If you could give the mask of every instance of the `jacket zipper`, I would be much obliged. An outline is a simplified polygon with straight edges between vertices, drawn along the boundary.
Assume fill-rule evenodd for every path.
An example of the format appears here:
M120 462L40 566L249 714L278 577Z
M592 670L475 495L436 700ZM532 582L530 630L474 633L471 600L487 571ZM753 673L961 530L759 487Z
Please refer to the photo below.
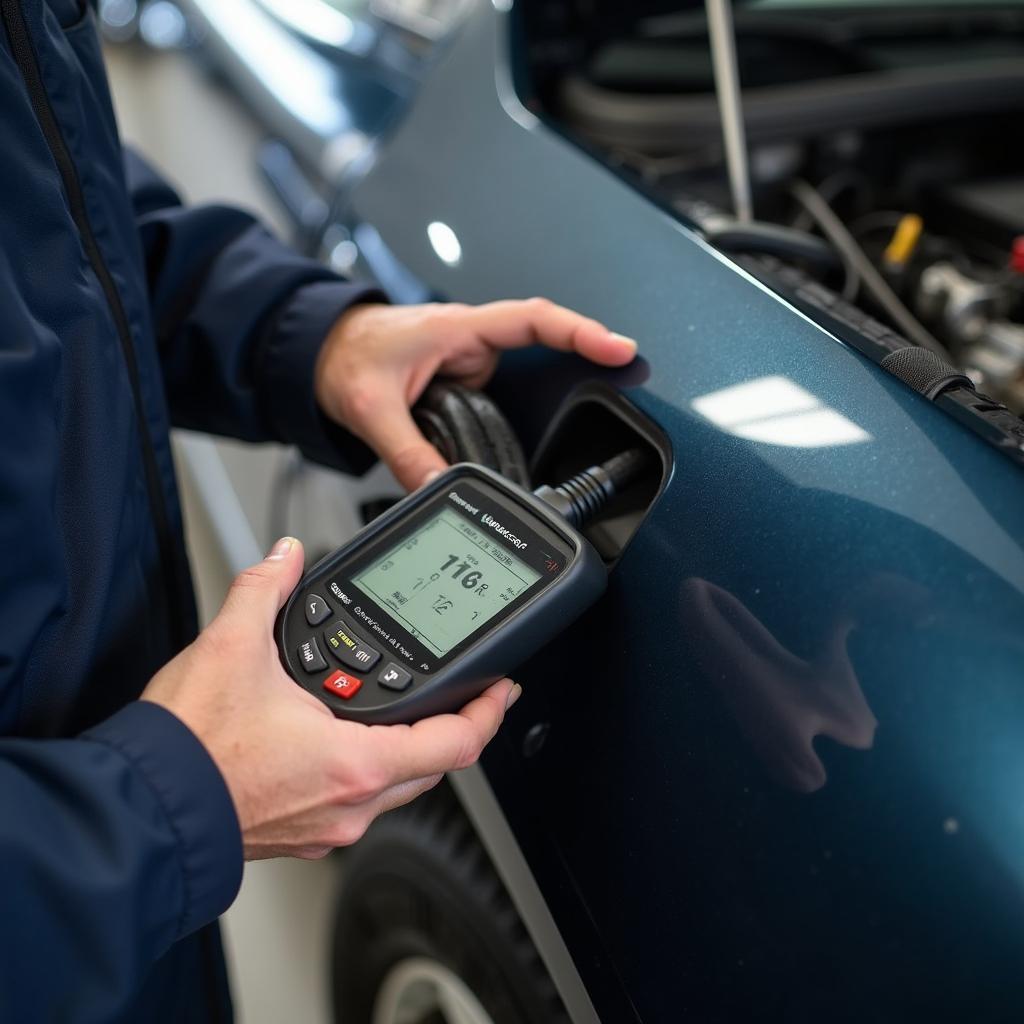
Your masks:
M140 384L139 368L128 319L119 292L97 242L88 216L80 179L49 99L29 32L19 0L0 0L0 10L14 57L26 86L32 106L61 178L71 214L91 266L102 288L116 327L131 387L135 414L140 435L146 485L157 539L161 568L169 600L169 614L175 643L180 648L187 642L180 607L182 591L175 559L175 545L153 445L146 419Z

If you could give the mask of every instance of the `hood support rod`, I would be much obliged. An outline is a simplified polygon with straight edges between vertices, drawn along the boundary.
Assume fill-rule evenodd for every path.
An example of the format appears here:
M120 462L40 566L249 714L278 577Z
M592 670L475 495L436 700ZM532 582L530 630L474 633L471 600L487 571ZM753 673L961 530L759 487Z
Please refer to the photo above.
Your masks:
M753 218L753 205L734 26L730 0L705 0L716 92L722 126L726 160L734 211L737 221L748 224Z

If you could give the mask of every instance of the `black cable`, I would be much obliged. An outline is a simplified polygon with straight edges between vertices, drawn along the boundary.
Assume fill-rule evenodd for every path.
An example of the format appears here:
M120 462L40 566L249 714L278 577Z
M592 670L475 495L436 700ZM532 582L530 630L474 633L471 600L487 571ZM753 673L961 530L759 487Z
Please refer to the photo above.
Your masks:
M825 202L831 206L848 190L852 189L860 195L856 197L860 208L871 208L870 195L872 191L869 179L863 172L851 167L842 169L828 176L815 187ZM807 231L815 224L814 218L805 208L801 209L791 222L791 227L798 230Z
M649 461L648 454L639 449L628 449L597 465L591 466L556 487L544 485L535 489L534 494L550 505L574 527L580 528L594 519L610 500L643 472Z
M952 362L956 362L944 345L934 337L904 304L881 275L854 237L817 190L803 180L795 180L790 187L791 194L815 221L822 232L832 243L843 258L848 261L859 277L864 287L910 341Z
M870 206L870 194L872 190L869 179L863 172L853 168L846 168L832 174L817 185L817 190L826 204L832 207L836 200L848 190L853 190L859 200ZM844 254L838 253L844 272L844 283L840 294L848 302L854 302L861 287L861 279L852 261ZM794 230L808 231L816 224L815 219L802 205L797 215L792 219L791 226Z

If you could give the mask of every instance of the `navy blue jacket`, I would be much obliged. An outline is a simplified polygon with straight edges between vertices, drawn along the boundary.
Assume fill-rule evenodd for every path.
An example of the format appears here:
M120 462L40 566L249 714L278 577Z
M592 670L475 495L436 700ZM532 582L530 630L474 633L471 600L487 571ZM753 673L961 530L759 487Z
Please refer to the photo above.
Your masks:
M312 457L337 464L350 437L327 423L313 402L312 373L317 350L331 324L348 305L376 294L344 282L275 241L247 214L225 207L183 208L174 192L137 159L122 154L91 13L82 0L0 0L0 721L0 1021L196 1021L229 1019L230 1009L215 921L236 896L243 859L237 819L222 777L195 735L163 708L134 700L153 673L195 635L196 621L168 435L171 423L248 439L294 442Z

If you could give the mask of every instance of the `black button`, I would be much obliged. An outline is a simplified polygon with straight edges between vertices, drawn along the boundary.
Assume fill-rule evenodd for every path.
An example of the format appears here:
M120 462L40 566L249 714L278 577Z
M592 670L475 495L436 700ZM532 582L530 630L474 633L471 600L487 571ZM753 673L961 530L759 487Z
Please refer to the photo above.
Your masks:
M381 658L381 653L365 644L360 644L356 649L346 651L343 655L339 654L339 659L351 668L365 672L371 670Z
M321 671L327 667L327 663L320 651L315 638L311 638L298 646L298 656L305 670L309 673Z
M334 623L323 635L329 650L339 662L347 667L364 672L371 670L381 658L380 653L354 636L347 624L340 620Z
M405 690L410 684L413 677L410 672L393 662L389 662L379 675L378 680L379 684L386 688L397 691Z
M332 609L323 598L315 594L308 594L305 601L305 616L310 626L317 626L327 619L332 613Z

